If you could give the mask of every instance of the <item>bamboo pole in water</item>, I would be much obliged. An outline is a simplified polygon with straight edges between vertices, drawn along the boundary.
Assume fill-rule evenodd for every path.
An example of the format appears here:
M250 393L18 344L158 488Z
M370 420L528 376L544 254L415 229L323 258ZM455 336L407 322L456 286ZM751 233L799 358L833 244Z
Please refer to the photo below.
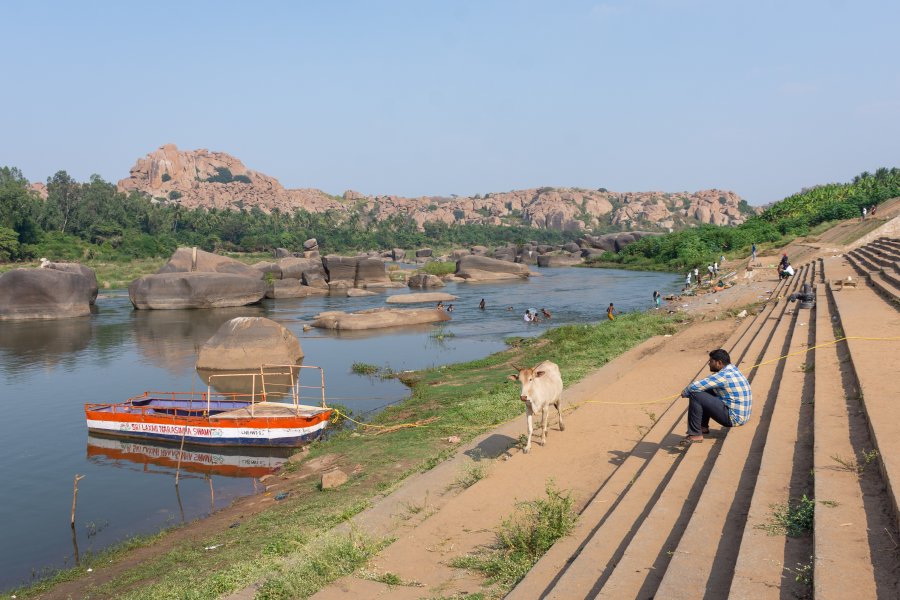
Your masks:
M73 488L73 499L71 513L71 526L74 530L75 526L75 518L77 498L78 488L78 481L86 476L76 474L74 479Z

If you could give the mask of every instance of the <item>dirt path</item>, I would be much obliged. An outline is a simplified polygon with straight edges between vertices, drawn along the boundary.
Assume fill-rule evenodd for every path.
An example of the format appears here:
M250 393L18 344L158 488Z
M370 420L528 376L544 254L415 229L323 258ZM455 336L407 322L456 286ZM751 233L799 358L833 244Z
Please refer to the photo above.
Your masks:
M570 490L579 510L629 452L658 415L672 402L658 400L679 391L702 365L709 351L721 344L735 327L735 320L702 322L671 337L649 339L564 392L565 405L579 407L567 413L566 432L559 432L553 417L546 447L535 445L528 456L515 449L493 458L479 458L486 468L486 476L448 501L445 506L414 528L396 530L399 539L372 560L365 571L374 575L393 574L419 586L390 586L356 576L344 577L313 597L320 600L338 598L424 598L480 591L481 579L468 572L450 567L449 561L493 542L495 530L501 519L513 512L516 502L541 497L550 478L559 489ZM524 418L497 428L488 438L499 436L514 440L524 431ZM407 490L408 502L427 502L428 488L423 486L418 499ZM366 512L356 518L359 527L370 528ZM384 532L383 524L374 523L375 529Z

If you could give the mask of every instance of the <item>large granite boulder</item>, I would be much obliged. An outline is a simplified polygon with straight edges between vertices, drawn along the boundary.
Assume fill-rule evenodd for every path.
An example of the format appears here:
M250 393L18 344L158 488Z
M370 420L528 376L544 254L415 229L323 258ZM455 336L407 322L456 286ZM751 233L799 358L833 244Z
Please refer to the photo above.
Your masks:
M275 248L274 253L274 258L278 259L287 257L291 257L292 255L291 251L285 248Z
M379 258L360 258L357 264L355 283L355 287L361 288L376 287L396 287L394 282L391 281L387 273L384 262Z
M242 306L255 303L262 299L266 293L267 285L261 280L234 274L222 273L191 272L187 273L164 273L144 276L133 281L128 288L130 300L136 309L192 309Z
M531 274L527 265L485 257L473 255L462 258L458 261L455 275L470 282L512 279L526 279Z
M264 275L261 271L239 261L195 248L178 248L166 264L156 272L159 274L172 273L201 272L239 275L257 279L262 279Z
M416 258L428 258L432 256L433 252L431 248L424 248L418 249L415 253Z
M354 287L356 279L356 271L358 263L360 259L356 257L347 257L335 255L327 255L321 259L326 275L326 279L330 286L337 287L342 285L346 287Z
M654 235L661 235L661 233L655 232L649 232L636 231L632 232L625 232L613 233L597 236L585 235L584 240L585 244L596 249L600 249L606 251L619 252L629 244L644 237Z
M494 251L493 256L494 259L512 262L515 262L517 254L517 251L515 247L508 247L504 247L498 248Z
M582 261L580 257L574 257L570 255L546 254L537 256L537 265L540 267L560 267L581 264Z
M261 261L252 265L253 268L258 270L263 273L264 279L268 274L270 278L279 279L283 279L283 274L280 265L277 263L265 261Z
M266 293L266 297L275 299L284 298L300 298L312 296L322 296L328 294L328 288L314 287L303 285L300 280L292 279L285 279L283 280L274 280L268 287Z
M405 259L406 253L404 249L394 248L391 253L391 255L394 261L399 261Z
M318 250L318 243L316 238L311 238L306 240L303 245L304 251L314 251Z
M443 310L435 308L405 309L389 308L385 307L360 311L352 313L337 311L324 312L317 315L311 323L313 327L336 330L364 330L413 325L446 321L450 321L450 316Z
M309 273L312 279L319 278L326 279L325 271L322 264L322 260L318 258L306 258L286 257L279 259L278 264L282 272L282 279L302 279L304 273Z
M476 245L471 247L471 254L482 256L487 256L490 250L486 247L481 245Z
M91 288L90 304L94 305L98 292L98 283L94 270L78 263L68 263L52 262L42 257L41 262L41 268L46 268L80 275L86 278Z
M227 321L219 329L200 349L196 367L205 370L258 370L263 364L276 365L296 365L304 355L298 339L293 333L274 321L261 317L239 317Z
M437 292L427 292L425 293L414 293L394 295L390 296L386 299L386 303L393 304L435 303L439 301L444 302L450 302L455 301L458 297L449 293Z
M90 315L90 304L96 293L96 283L92 284L89 278L79 273L47 268L40 269L15 269L0 275L0 320L57 319Z
M411 288L445 287L445 283L437 276L424 273L417 273L409 277L407 284Z
M580 246L574 242L570 242L565 244L562 248L567 252L576 252L580 250Z

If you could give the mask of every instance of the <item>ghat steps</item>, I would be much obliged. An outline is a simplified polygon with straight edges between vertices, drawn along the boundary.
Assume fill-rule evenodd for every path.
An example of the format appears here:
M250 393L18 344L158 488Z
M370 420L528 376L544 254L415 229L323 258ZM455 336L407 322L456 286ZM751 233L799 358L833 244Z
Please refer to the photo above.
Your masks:
M715 428L705 442L678 452L673 446L685 429L685 401L675 401L585 507L574 532L551 548L507 598L773 598L813 596L824 599L894 597L900 593L900 547L898 499L900 480L900 409L896 405L900 375L900 240L881 238L842 256L816 260L799 269L796 277L780 282L762 311L739 327L726 344L735 363L750 378L754 396L753 418L747 425L731 430ZM815 503L814 533L790 537L771 523L774 508L797 503L803 495ZM804 282L814 285L818 304L811 311L786 300ZM832 287L828 282L865 277L858 286Z

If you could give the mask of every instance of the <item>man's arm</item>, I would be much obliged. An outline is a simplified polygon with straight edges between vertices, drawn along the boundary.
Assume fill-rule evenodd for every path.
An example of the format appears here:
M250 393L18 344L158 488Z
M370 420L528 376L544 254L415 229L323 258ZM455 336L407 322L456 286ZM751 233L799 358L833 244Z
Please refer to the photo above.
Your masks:
M688 397L689 393L692 392L706 391L712 389L723 387L725 380L724 376L717 372L701 380L693 382L683 390L682 397Z

